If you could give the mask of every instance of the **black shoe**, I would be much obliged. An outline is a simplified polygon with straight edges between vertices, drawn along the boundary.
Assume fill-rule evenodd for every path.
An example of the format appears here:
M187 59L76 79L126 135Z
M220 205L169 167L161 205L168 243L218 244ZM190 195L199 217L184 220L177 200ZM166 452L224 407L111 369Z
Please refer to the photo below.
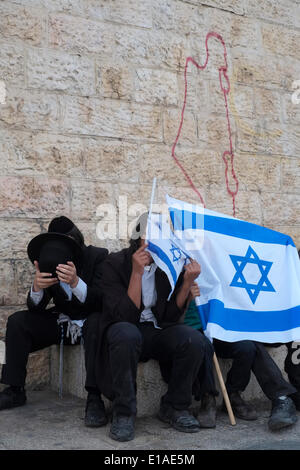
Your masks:
M161 404L159 412L158 417L161 421L168 423L177 430L183 432L190 433L194 433L200 431L200 425L197 419L187 410L177 410L172 407L168 405Z
M240 392L233 392L229 394L228 394L233 413L237 417L241 419L248 420L256 420L257 418L257 414L253 407L246 403L242 398L239 393ZM226 410L225 402L223 402L223 410Z
M271 416L268 423L270 430L274 431L291 425L296 423L297 419L295 406L291 398L287 397L284 399L276 399L272 401L272 407Z
M297 410L300 411L300 391L298 391L289 396L292 399Z
M103 402L98 393L88 393L85 412L85 426L90 427L98 427L105 426L108 422L108 420L105 411L105 407Z
M114 413L113 416L109 436L114 440L122 442L129 441L134 439L135 429L134 425L135 423L135 415L128 416L124 415L119 415Z
M216 400L214 396L210 394L205 394L202 399L201 406L200 410L196 416L200 425L201 428L215 428L216 426L216 417L217 413Z
M26 401L26 396L25 391L22 387L18 390L14 388L10 387L9 387L0 392L0 410L7 409L11 408L25 405Z

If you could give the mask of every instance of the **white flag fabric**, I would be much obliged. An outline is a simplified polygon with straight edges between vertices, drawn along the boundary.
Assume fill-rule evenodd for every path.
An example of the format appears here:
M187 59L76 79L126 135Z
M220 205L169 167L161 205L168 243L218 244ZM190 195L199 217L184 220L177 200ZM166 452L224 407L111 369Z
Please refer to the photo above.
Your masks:
M200 306L201 320L207 336L231 342L242 340L254 340L268 343L296 341L300 339L300 263L297 250L291 237L276 231L166 196L174 232L180 240L181 247L201 264L201 273L197 280L201 294L197 302Z
M171 285L171 290L168 299L169 300L174 290L176 283L186 261L187 256L178 246L177 240L170 227L169 223L167 223L163 214L151 214L148 220L146 239L148 245L147 249L151 254L152 258L159 268L165 272Z

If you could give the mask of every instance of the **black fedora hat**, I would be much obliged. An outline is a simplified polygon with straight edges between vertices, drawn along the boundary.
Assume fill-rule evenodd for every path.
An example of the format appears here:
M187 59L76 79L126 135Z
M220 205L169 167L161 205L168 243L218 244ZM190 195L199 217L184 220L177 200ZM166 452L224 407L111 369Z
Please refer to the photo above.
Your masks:
M27 248L28 257L33 264L36 259L39 263L39 268L41 272L47 272L52 273L53 276L56 276L56 266L59 264L65 264L69 261L72 261L78 270L81 261L82 249L78 243L74 239L67 235L56 232L47 232L38 235L31 240L28 245Z

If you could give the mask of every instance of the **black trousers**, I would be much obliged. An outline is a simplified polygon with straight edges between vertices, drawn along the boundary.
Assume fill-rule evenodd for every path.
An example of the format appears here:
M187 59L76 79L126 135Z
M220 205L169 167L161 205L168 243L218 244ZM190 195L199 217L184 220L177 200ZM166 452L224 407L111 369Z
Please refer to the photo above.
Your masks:
M229 343L214 339L214 344L216 355L222 358L226 358L233 359L232 367L228 373L226 381L226 386L228 393L236 391L244 391L250 380L252 370L262 390L269 399L273 400L281 396L294 394L296 389L284 379L280 370L269 354L264 345L260 343L248 340Z
M299 392L300 390L300 342L290 342L282 344L284 343L264 344L268 347L273 347L286 346L287 350L287 354L284 363L284 369L288 376L290 382Z
M6 332L6 364L3 365L2 370L1 383L16 386L24 387L26 381L27 365L29 354L34 352L56 344L60 344L61 338L61 326L57 325L58 314L54 312L54 309L49 309L37 313L33 313L27 310L14 313L8 318ZM95 368L99 314L95 313L88 316L83 326L82 331L85 352L86 382L85 386L87 390L96 389ZM64 344L71 344L71 340L64 335ZM65 322L63 325L65 334L67 326Z
M136 378L138 362L153 359L159 361L163 368L168 365L169 370L164 372L166 377L168 374L168 388L166 393L162 398L162 402L168 404L179 410L186 409L190 406L192 398L192 387L204 358L207 339L197 331L185 325L176 325L163 329L156 329L151 322L143 323L136 325L125 322L114 323L109 327L106 334L113 389L113 408L116 413L128 415L136 414Z

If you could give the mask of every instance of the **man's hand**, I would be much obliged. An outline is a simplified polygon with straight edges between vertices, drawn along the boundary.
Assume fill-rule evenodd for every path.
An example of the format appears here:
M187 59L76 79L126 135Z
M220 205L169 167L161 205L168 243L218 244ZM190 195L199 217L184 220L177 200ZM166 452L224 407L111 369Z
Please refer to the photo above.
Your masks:
M145 266L150 264L152 260L150 253L144 250L147 248L147 244L145 244L142 246L133 254L132 259L132 273L141 275L142 276L144 272L144 268Z
M190 289L190 293L193 299L197 298L196 297L200 296L200 289L197 283L195 282L194 281Z
M79 281L79 276L78 278L77 273L75 265L70 261L68 261L66 265L64 264L59 264L56 269L56 272L58 276L58 279L63 282L70 285L71 288L75 288L77 285Z
M51 273L48 273L40 272L39 267L38 261L34 261L34 263L36 270L35 277L33 283L33 291L36 292L49 287L55 284L58 282L57 278L53 278Z
M187 300L190 301L191 293L191 289L194 284L195 279L198 277L201 272L201 268L199 264L194 260L192 258L190 263L184 267L185 271L182 285L177 295L176 300L177 305L179 308L183 308Z
M192 259L191 259L190 263L185 266L184 267L185 271L183 280L184 284L190 287L192 286L196 278L200 275L201 271L201 267L198 262Z

